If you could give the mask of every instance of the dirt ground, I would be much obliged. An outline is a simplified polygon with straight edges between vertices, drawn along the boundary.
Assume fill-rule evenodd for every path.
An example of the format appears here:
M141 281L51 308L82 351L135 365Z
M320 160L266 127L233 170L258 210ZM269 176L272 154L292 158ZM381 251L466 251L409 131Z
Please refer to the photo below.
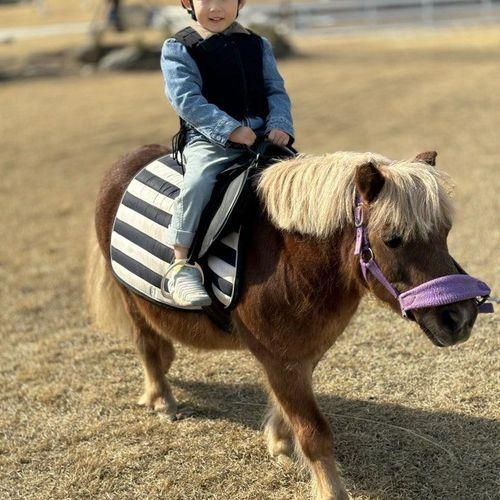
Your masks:
M296 465L273 461L267 454L261 428L266 402L259 369L246 353L196 353L180 347L170 377L177 399L193 416L172 424L134 404L142 389L142 371L129 339L104 336L89 327L81 295L85 248L97 187L103 171L121 154L141 144L167 141L178 124L164 97L160 72L122 75L97 74L63 79L32 79L0 85L0 138L1 150L0 343L0 496L5 499L274 499L304 499L309 497L308 475ZM489 282L495 296L500 295L497 251L500 246L498 136L500 125L500 30L492 28L341 38L295 40L302 56L279 63L294 104L298 149L308 153L340 150L375 151L393 158L406 158L424 150L437 149L439 165L455 179L457 216L450 240L451 253L472 274ZM498 452L499 322L493 314L480 317L469 342L450 349L437 349L413 326L368 300L342 337L319 366L314 378L318 399L333 428L338 461L353 499L498 499ZM22 45L19 50L39 50L39 45Z

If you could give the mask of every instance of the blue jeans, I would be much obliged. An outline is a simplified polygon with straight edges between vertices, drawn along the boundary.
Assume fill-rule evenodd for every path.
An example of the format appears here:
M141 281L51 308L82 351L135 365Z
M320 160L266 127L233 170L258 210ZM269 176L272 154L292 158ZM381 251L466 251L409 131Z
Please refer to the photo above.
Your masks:
M181 247L190 248L200 220L201 215L211 196L218 174L230 166L244 154L245 150L222 146L214 144L199 136L194 136L186 145L183 152L183 161L185 170L183 186L176 200L173 216L167 232L167 244Z

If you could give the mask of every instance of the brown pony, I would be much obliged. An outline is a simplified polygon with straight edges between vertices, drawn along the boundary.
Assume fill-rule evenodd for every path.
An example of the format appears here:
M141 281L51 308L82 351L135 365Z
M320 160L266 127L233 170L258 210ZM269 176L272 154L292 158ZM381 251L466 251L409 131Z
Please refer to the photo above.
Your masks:
M318 362L344 330L354 314L363 295L368 291L400 314L398 302L372 277L365 281L360 271L358 257L354 256L355 230L353 219L353 202L356 191L362 196L370 243L377 261L388 280L402 292L429 280L457 272L445 242L451 226L451 208L446 177L434 167L436 153L423 153L411 161L394 162L376 154L338 153L320 156L302 156L277 163L261 173L257 188L260 207L250 224L245 268L246 272L240 301L231 314L232 334L222 332L205 314L159 307L124 288L114 278L110 269L110 238L114 216L123 193L132 178L144 165L169 152L164 146L150 145L139 149L120 160L106 173L98 196L95 222L97 241L93 241L88 268L87 288L91 309L100 327L132 331L145 372L145 391L139 402L175 418L177 405L165 376L174 360L172 340L203 349L249 349L266 372L270 401L270 410L265 429L269 451L274 456L291 454L295 445L310 468L317 499L344 499L348 496L336 468L330 427L318 408L312 388L312 374ZM414 311L413 318L437 346L448 346L467 340L478 312L473 299L453 304Z

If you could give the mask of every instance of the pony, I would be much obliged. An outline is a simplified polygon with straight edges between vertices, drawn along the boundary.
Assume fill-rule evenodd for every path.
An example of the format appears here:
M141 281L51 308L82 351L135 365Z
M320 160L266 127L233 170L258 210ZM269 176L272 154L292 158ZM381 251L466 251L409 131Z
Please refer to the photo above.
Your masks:
M337 468L334 456L334 440L327 421L318 408L312 388L312 376L317 363L342 333L355 313L362 297L368 292L399 314L401 310L396 298L371 275L364 276L354 251L356 240L354 201L359 197L371 250L387 280L399 290L405 291L430 280L457 273L457 268L447 249L447 237L452 225L453 208L450 199L451 184L447 176L435 167L436 152L422 153L411 160L392 161L378 154L343 152L320 155L303 155L277 162L261 172L256 182L257 207L249 218L244 281L239 302L231 312L231 333L223 332L202 312L176 310L149 302L125 288L113 277L110 267L110 238L114 216L123 193L133 176L148 163L170 152L165 146L148 144L121 158L104 176L97 199L95 221L87 269L87 294L92 315L100 329L130 331L144 367L144 392L138 403L175 418L177 405L166 376L175 356L172 340L200 349L248 349L257 360L265 373L269 398L269 410L264 428L268 449L272 456L291 455L296 447L310 469L316 500L347 499L348 495ZM469 336L477 315L477 304L472 298L450 304L415 309L407 316L417 323L435 345L442 347L465 341Z

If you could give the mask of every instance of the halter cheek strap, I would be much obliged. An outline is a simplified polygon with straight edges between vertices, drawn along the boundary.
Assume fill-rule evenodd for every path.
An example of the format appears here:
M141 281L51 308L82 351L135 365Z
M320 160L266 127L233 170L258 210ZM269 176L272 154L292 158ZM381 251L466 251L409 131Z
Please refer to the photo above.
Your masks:
M408 318L408 311L415 309L439 306L475 298L479 313L493 313L493 305L487 302L491 290L485 283L467 274L457 262L453 260L460 274L447 275L426 282L403 293L399 292L387 279L376 262L368 239L363 209L363 202L360 196L356 193L354 211L354 217L356 232L355 255L359 255L361 271L366 282L368 273L372 274L375 279L380 282L391 295L398 300L401 311L403 317Z

